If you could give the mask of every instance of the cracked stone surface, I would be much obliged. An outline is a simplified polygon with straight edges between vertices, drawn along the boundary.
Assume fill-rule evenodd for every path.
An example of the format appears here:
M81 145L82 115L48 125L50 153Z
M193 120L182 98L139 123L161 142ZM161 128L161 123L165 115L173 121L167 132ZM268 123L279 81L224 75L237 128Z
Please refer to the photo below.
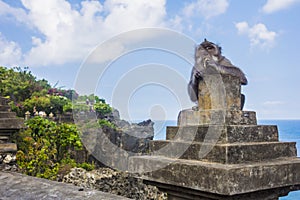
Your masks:
M32 177L17 173L13 172L0 172L0 188L1 200L16 200L14 199L23 200L43 199L50 200L54 199L75 200L89 199L94 200L122 200L129 199L124 197L102 192L95 190L78 187L73 185L34 177Z

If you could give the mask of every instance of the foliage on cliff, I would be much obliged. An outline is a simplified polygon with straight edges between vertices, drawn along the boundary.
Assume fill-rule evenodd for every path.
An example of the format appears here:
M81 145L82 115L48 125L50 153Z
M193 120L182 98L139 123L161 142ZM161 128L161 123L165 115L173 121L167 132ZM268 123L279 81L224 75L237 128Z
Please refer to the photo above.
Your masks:
M48 115L50 112L55 113L64 113L64 107L70 103L71 103L72 97L75 99L79 96L74 90L65 90L58 88L52 87L46 79L38 80L31 72L28 68L23 68L17 67L9 69L4 67L0 67L0 95L8 98L12 101L9 104L14 112L16 112L18 116L23 117L26 111L33 113L35 111L45 111Z
M28 67L23 69L19 67L11 68L11 69L0 66L0 95L6 97L12 101L9 104L14 112L16 112L19 117L23 117L28 110L33 116L34 112L43 111L47 114L53 113L55 115L74 111L82 111L86 112L91 111L95 111L98 118L103 118L113 110L108 104L106 104L104 99L101 99L93 94L79 96L76 91L71 89L65 90L61 88L52 87L46 79L38 80L31 72Z
M80 133L75 125L63 123L59 124L40 117L34 117L26 122L27 129L19 133L16 140L18 145L17 160L18 165L23 172L28 175L51 179L56 179L59 171L67 165L71 165L71 167L78 166L84 166L87 168L92 169L91 165L87 164L76 164L74 160L72 160L70 152L77 149L81 149L83 146L80 139Z
M16 112L19 117L25 117L25 112L30 111L32 118L35 112L44 111L48 116L51 112L55 115L76 111L85 112L95 112L97 116L97 126L115 126L105 118L112 112L112 108L103 100L93 94L80 96L73 89L66 90L52 86L45 79L39 80L30 72L28 68L23 68L16 67L11 69L0 66L0 95L9 98L12 111ZM35 117L26 121L26 128L17 135L16 141L18 146L17 161L20 168L26 174L51 179L55 179L58 173L69 166L74 167L83 167L87 169L92 169L93 165L86 163L77 163L73 160L70 152L83 147L80 138L80 134L75 124L58 123L39 117Z

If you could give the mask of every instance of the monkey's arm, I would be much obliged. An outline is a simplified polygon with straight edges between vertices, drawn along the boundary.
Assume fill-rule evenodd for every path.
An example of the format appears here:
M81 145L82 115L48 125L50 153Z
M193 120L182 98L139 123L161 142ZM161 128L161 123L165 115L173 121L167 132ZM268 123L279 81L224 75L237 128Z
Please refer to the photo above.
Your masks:
M190 97L191 101L196 102L198 99L198 88L199 82L202 78L200 70L199 72L194 66L193 69L191 73L191 77L188 85L188 93Z
M228 59L224 58L225 59L221 60L220 64L211 59L212 60L208 60L206 63L207 66L211 66L215 68L218 71L223 74L230 74L239 77L242 85L247 85L248 82L246 77L244 73L237 67L231 64L231 63Z

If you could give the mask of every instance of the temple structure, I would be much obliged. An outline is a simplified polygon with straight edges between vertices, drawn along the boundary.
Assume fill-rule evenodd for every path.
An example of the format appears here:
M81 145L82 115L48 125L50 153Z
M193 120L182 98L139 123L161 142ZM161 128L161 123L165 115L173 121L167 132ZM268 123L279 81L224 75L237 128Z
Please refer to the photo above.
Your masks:
M274 200L287 194L291 191L300 189L300 159L296 157L296 142L279 142L278 137L278 130L276 125L257 125L256 113L252 111L241 111L241 84L239 78L231 75L212 74L204 77L199 86L199 110L190 109L181 111L178 117L178 126L167 127L166 140L150 142L151 155L131 157L130 168L134 171L140 171L145 182L152 184L167 192L169 199L203 199L207 200L218 199L224 199L228 200L239 199L248 200L253 199Z

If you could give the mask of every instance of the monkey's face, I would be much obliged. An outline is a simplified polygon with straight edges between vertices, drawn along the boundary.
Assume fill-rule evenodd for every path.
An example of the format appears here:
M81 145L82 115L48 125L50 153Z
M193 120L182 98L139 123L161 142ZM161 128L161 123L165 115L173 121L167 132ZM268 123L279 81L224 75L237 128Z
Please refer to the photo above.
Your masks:
M209 55L217 57L220 56L220 50L218 46L213 43L209 42L204 42L200 45L209 53Z
M210 57L209 52L204 48L202 48L204 47L200 45L196 47L195 52L195 58L196 64L200 64L203 59Z

